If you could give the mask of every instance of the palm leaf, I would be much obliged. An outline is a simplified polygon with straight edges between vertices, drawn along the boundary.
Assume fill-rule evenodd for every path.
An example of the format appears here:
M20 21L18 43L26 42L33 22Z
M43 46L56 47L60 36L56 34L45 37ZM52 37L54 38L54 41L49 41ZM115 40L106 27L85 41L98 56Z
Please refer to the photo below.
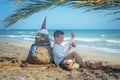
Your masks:
M14 2L13 5L15 6L23 3L24 2L26 1L24 0L18 0Z
M3 28L7 28L13 24L14 24L18 21L22 19L27 18L27 17L32 15L34 13L40 11L45 10L51 7L52 5L52 3L45 2L41 2L41 0L39 3L35 3L25 4L27 5L23 7L15 11L17 12L8 17L2 22L6 24L2 26L6 26Z
M114 11L116 12L109 13L104 16L109 16L113 15L118 14L120 13L120 11Z
M76 9L83 7L88 8L88 9L83 12L86 12L100 10L102 10L111 9L111 8L120 10L120 1L118 0L112 0L112 2L109 2L109 0L106 0L106 2L100 2L104 0L27 0L27 4L26 2L25 4L26 0L7 0L7 2L10 1L10 2L13 1L13 5L23 4L21 8L20 6L19 10L18 8L14 14L12 14L4 19L3 21L4 25L3 23L4 28L7 28L12 25L21 20L26 18L39 11L42 11L48 9L52 9L58 6L62 6L62 7L66 6ZM116 14L120 13L120 11L116 12L115 12L107 14L107 15ZM118 20L120 19L115 19Z
M115 18L110 21L108 23L120 20L120 18Z

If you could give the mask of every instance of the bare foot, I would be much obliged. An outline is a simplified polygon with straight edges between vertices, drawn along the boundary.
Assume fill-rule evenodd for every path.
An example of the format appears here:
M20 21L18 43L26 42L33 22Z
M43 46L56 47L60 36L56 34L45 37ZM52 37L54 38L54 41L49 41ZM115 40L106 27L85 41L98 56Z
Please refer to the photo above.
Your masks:
M102 67L102 62L96 62L98 63L91 64L90 67L92 69L97 69L101 67Z
M69 59L67 60L64 61L64 62L66 66L66 67L69 71L74 69L73 64L73 60Z
M68 64L70 65L66 65L67 69L70 71L74 69L73 64Z

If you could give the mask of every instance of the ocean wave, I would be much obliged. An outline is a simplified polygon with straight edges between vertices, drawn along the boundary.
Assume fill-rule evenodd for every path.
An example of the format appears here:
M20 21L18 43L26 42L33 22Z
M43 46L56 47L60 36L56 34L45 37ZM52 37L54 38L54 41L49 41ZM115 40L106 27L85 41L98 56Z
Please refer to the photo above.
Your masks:
M36 34L36 32L30 32L30 34Z
M99 36L101 36L103 37L107 36L103 34Z
M106 40L107 42L114 43L120 43L120 41L112 40Z
M19 31L17 32L19 33L23 33L25 32Z
M22 38L25 40L29 40L33 41L35 39L29 38Z
M34 38L34 36L28 35L20 35L23 37L29 37Z
M69 41L70 39L70 37L65 37L64 39L65 41Z
M64 40L65 42L70 40L70 37L65 37ZM53 41L54 41L54 38L51 36L48 37Z
M82 43L80 42L89 43L95 42L104 43L109 43L116 44L120 44L120 40L119 39L117 40L112 39L98 38L82 38L76 37L75 40L76 41L79 43L79 42ZM13 38L30 38L34 39L36 37L33 35L0 35L1 36ZM65 37L64 40L65 42L70 40L70 37ZM50 38L53 42L54 40L54 39L51 35Z
M100 51L111 53L115 53L119 54L120 52L120 50L116 49L109 48L105 47L90 47L97 50L102 50Z
M111 43L120 44L120 40L114 40L110 39L112 40L108 39L96 38L75 38L75 41L82 42L96 42L107 43Z
M96 42L105 43L109 43L120 44L120 40L115 40L102 38L77 38L79 37L75 38L75 41L80 42L88 42L86 43L92 42ZM64 40L66 42L70 40L70 37L65 37ZM54 38L52 37L50 37L53 42L54 40Z
M101 41L100 39L96 38L92 39L94 38L75 38L76 42L77 41L90 42Z
M112 37L113 38L120 37L120 35L118 34L102 34L99 36L104 37Z
M76 47L81 48L85 50L92 50L105 52L110 53L120 54L120 50L118 49L114 49L106 47L101 47L93 46L83 45L79 45Z
M34 36L28 35L3 35L5 36L13 38L17 37L21 37L22 38L27 37L34 38Z
M23 36L13 35L7 35L5 36L13 38L17 37L21 37Z

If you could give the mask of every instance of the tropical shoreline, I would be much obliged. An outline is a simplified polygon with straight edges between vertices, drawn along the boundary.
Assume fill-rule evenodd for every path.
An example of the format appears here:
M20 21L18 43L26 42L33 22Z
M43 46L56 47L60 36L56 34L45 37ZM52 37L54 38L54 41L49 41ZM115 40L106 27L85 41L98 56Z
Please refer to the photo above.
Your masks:
M120 55L116 55L103 53L97 52L98 53L94 52L84 51L77 50L75 48L75 51L77 51L84 60L97 61L107 62L111 64L120 64L119 60L120 62Z
M29 64L25 67L23 67L22 68L21 63L12 63L14 62L10 60L13 58L13 60L16 59L20 60L20 62L26 61L25 60L29 52L30 46L31 46L30 44L18 43L4 40L0 40L0 80L14 80L12 79L18 80L16 79L23 80L119 80L120 78L120 64L118 60L117 62L115 58L118 58L111 55L109 55L110 59L111 57L113 62L109 59L104 60L105 55L103 55L95 53L83 51L81 51L74 49L75 51L79 52L80 56L84 59L82 60L89 60L93 62L102 61L103 63L103 68L97 70L93 70L86 68L75 69L71 71L62 70L61 68L49 65L43 65Z
M20 56L18 57L22 60L25 60L25 56L26 58L29 52L29 50L31 46L31 44L20 43L4 40L0 40L0 45L3 45L1 46L0 47L0 52L1 50L0 55L1 57L1 53L3 56L3 53L6 54L6 57L8 53L9 55L7 56L12 55L13 57ZM74 51L78 52L83 59L83 60L87 61L85 60L98 61L107 62L115 64L120 64L119 60L120 61L119 55L106 54L97 52L98 53L94 52L90 52L77 49L79 48L74 48L70 51Z
M0 46L1 44L0 49L0 57L15 57L21 59L21 60L25 60L25 59L27 56L30 48L30 44L18 43L6 40L0 40Z
M81 30L79 29L77 30L64 29L62 30L65 34L64 42L67 43L69 41L71 32L73 32L75 35L75 41L77 45L77 49L81 51L82 50L90 52L101 53L109 54L120 55L120 48L119 50L120 44L120 38L118 37L120 37L119 33L120 35L120 30ZM39 30L35 29L37 30L31 29L11 29L9 30L1 30L0 33L0 39L4 40L13 41L17 43L31 44L35 42L35 38L36 32ZM49 37L52 45L54 43L53 34L55 30L56 29L48 29L49 35Z

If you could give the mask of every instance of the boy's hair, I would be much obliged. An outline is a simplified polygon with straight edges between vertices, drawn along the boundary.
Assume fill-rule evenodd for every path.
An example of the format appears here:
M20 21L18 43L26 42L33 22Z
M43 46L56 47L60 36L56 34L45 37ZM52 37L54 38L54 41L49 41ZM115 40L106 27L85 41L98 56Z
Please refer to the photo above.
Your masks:
M61 36L59 35L64 35L64 32L60 30L56 30L54 33L54 38L57 37Z

